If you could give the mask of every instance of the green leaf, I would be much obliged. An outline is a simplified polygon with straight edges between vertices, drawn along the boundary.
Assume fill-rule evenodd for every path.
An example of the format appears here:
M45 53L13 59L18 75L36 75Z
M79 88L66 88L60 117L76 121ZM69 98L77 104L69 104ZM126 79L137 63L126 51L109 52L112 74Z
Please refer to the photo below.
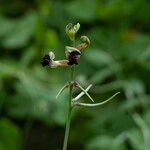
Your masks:
M126 95L128 98L132 98L136 95L140 96L141 95L145 94L145 86L141 80L137 79L133 78L135 79L131 79L125 82L124 86L123 84L126 94Z
M114 66L112 63L110 67L106 67L95 72L91 78L90 81L91 79L91 83L95 84L96 83L101 83L106 79L109 77L110 77L115 74L118 74L119 70L120 72L120 67L118 65L114 64Z
M87 150L99 150L100 149L105 150L109 150L108 144L110 146L112 144L113 140L113 138L106 135L101 135L103 136L99 136L94 138L89 141L86 147Z
M74 17L79 20L80 19L88 22L92 20L95 20L97 17L95 9L97 5L97 1L95 0L92 1L92 4L90 0L85 0L79 1L81 0L77 0L75 1L70 1L68 4L67 3L65 8L67 12L70 16L74 16ZM84 6L84 10L83 8Z
M0 122L0 130L1 128L0 135L0 149L3 150L20 150L21 146L21 139L22 137L21 132L17 126L7 119L1 119Z
M144 146L143 139L141 132L137 129L133 128L135 129L130 129L127 134L129 140L132 146L135 150L142 150Z
M113 63L113 59L110 54L105 51L95 49L91 49L85 53L84 56L87 61L91 64L98 67L100 66L104 66L109 65L112 63Z
M7 48L19 48L27 45L33 34L35 26L36 21L36 17L35 13L31 12L32 13L27 13L26 15L19 19L15 21L11 22L10 23L9 25L7 24L6 25L9 30L9 32L4 32L6 33L5 37L2 41L2 45ZM9 23L9 22L10 21L6 22L4 23Z

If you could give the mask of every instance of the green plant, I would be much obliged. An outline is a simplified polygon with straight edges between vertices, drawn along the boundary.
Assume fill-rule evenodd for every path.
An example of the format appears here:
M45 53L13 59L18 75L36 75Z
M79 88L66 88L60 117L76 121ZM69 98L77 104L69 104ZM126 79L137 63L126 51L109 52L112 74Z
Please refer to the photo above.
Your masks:
M113 99L114 97L120 93L120 92L115 93L115 94L106 100L102 102L98 103L94 103L94 102L93 98L88 94L88 90L90 89L92 85L90 85L85 89L77 82L75 80L75 65L79 64L78 63L78 59L80 58L81 54L82 51L86 48L87 48L90 43L90 41L88 37L86 36L81 36L81 39L82 43L76 46L75 41L75 36L78 31L80 27L80 26L79 22L78 24L73 26L70 22L66 27L66 32L70 39L72 43L72 47L68 46L66 46L66 50L65 51L66 55L66 59L62 60L54 60L55 58L55 54L51 51L43 57L42 64L44 66L48 66L52 68L61 67L70 67L70 79L61 89L56 96L56 98L67 88L69 88L68 114L68 118L66 124L65 135L64 139L63 150L66 150L68 141L70 126L72 109L76 106L89 107L93 107L102 105ZM85 94L93 103L83 103L79 102L79 99ZM82 92L74 98L73 97L73 88L79 88Z

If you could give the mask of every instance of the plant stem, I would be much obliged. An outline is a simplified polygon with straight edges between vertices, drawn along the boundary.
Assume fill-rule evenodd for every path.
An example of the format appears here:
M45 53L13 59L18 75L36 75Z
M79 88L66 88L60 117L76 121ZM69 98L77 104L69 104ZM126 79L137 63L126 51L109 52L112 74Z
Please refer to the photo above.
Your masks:
M63 150L67 150L68 139L69 135L70 128L71 118L72 108L71 103L73 92L73 86L72 81L74 81L75 67L75 65L74 65L70 67L70 82L69 97L69 101L68 112L68 116L66 124L65 134L63 146ZM74 40L72 42L73 47L75 47L75 37Z

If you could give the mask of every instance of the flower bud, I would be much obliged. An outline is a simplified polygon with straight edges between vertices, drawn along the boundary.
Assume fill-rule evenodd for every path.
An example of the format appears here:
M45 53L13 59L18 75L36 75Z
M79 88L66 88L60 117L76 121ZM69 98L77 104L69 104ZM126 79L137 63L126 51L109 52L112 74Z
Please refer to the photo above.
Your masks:
M75 26L74 24L74 27L73 27L76 34L80 28L80 24L78 22Z
M75 37L75 35L78 31L80 27L80 25L78 22L77 24L73 26L72 23L69 23L66 27L66 33L69 37L71 41L73 41Z
M88 46L90 43L90 41L88 37L86 36L81 36L81 38L80 38L82 42L87 44Z
M80 41L81 39L82 43L78 45L77 46L76 48L80 51L86 48L87 48L90 43L90 41L88 37L86 36L81 36Z

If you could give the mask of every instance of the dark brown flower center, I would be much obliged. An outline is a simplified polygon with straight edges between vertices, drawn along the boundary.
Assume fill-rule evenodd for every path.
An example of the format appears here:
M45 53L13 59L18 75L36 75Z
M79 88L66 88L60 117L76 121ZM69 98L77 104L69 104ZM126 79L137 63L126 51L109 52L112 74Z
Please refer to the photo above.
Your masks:
M43 67L48 66L49 66L51 61L49 55L45 55L43 58L41 63Z
M68 61L68 65L78 64L78 60L80 56L80 53L78 51L74 51L70 53L68 59L69 63Z

